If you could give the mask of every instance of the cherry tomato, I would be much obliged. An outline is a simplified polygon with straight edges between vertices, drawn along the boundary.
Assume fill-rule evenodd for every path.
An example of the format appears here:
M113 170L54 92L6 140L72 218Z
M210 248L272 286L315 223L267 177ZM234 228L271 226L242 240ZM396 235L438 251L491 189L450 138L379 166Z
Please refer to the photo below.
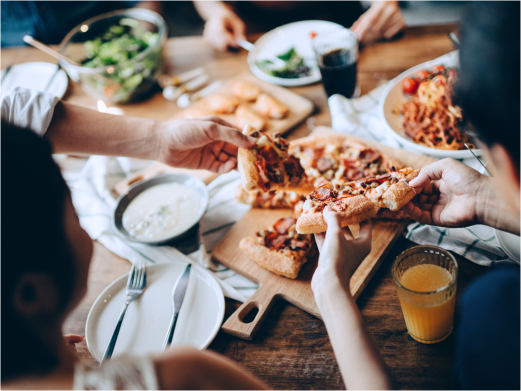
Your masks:
M454 68L450 68L452 69L449 69L447 73L447 77L451 77L453 78L457 76L457 70Z
M310 36L312 39L316 37L317 33L315 31L311 31L313 32L310 32Z
M423 80L429 78L430 74L430 73L425 70L419 70L417 74L418 79Z
M442 65L437 65L433 67L432 70L433 73L440 73L444 71L445 69L446 68Z
M410 78L406 78L403 82L403 92L410 95L415 94L418 88L419 84L417 80Z

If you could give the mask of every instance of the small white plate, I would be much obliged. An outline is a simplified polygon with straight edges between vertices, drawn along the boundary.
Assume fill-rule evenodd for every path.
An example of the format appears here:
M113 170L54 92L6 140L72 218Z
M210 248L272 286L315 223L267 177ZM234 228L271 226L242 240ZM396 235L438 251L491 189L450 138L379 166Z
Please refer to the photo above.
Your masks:
M426 62L413 67L391 80L382 95L379 104L379 112L388 133L407 149L411 150L418 153L442 158L447 157L458 159L474 158L472 154L469 150L461 150L453 151L430 148L413 142L404 132L401 115L392 112L402 103L407 99L404 94L402 88L402 80L413 75L420 70L433 67L435 65L443 65L447 67L454 67L458 65L458 51L454 51L445 57L445 61L440 61L439 59ZM476 149L472 151L479 156L482 154L482 150Z
M501 247L506 254L512 259L519 263L521 258L520 251L521 243L521 239L519 236L499 230L495 229L495 235L499 242Z
M255 62L265 59L268 54L278 56L293 47L299 55L306 59L315 59L315 54L312 46L310 33L314 32L318 33L324 31L342 28L344 27L332 22L317 20L310 20L291 23L279 27L274 29L260 37L255 43L255 49L248 54L248 63L251 70L256 76L263 80L273 84L292 87L297 86L302 86L315 83L321 80L320 72L316 63L311 69L311 75L305 77L293 79L281 78L268 75L261 70Z
M172 291L178 277L186 269L186 264L178 263L163 263L147 266L147 278L145 290L141 297L130 303L122 325L113 355L114 357L126 353L142 355L161 351L173 312ZM220 287L213 277L200 266L193 264L186 295L182 305L171 345L189 345L199 349L204 349L212 342L220 328L224 315L224 297ZM116 280L103 291L92 306L86 322L86 339L89 350L95 359L100 361L109 342L124 304L128 273Z
M21 64L13 65L3 81L1 86L2 96L9 94L15 87L21 87L43 91L50 93L60 98L64 97L68 84L68 77L62 68L56 75L57 65L45 62L31 62ZM45 89L53 77L52 82L46 90ZM3 77L6 70L2 70L1 75Z

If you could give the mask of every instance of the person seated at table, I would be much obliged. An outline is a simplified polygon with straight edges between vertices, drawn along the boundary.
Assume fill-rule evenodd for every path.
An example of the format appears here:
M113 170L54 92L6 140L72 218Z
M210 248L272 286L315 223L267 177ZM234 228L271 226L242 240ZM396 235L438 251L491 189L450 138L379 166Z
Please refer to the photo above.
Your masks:
M1 353L2 363L1 380L3 389L259 389L265 386L230 360L211 352L203 352L187 347L174 347L163 353L147 357L127 357L114 358L99 368L94 369L82 364L70 346L84 338L70 335L64 340L61 330L65 319L80 302L86 292L89 267L93 251L92 240L81 227L73 207L69 190L51 156L52 148L48 141L29 130L20 128L2 121L1 161L2 165L2 244L1 252L2 282L2 349Z
M351 29L357 34L360 41L382 38L390 39L405 27L405 22L403 18L397 1L374 1L368 10L364 12L361 2L355 1L237 1L230 2L211 1L194 1L195 6L200 15L206 22L203 35L213 46L220 50L239 47L237 43L238 39L245 39L246 32L251 33L265 32L288 23L305 20L325 20L337 23Z
M1 18L2 22L1 47L18 46L24 45L23 36L29 35L46 44L59 44L68 33L79 24L91 18L107 12L133 7L150 9L162 14L161 2L153 1L20 1L2 1Z
M488 168L493 178L485 176L455 160L445 159L424 167L417 178L410 182L411 186L424 191L404 208L411 217L422 223L446 227L464 227L476 224L483 224L519 235L520 230L520 75L519 2L477 2L464 20L461 27L460 72L456 88L456 98L466 117L476 128L490 159ZM315 235L320 252L319 262L311 283L318 307L326 325L347 389L393 389L392 379L367 330L349 288L350 277L371 250L371 222L361 223L359 238L353 239L347 228L341 228L339 215L327 208L324 217L328 225L326 234ZM454 388L469 389L520 389L520 270L518 266L494 268L468 288L462 298L462 313L457 334L457 351L452 380Z

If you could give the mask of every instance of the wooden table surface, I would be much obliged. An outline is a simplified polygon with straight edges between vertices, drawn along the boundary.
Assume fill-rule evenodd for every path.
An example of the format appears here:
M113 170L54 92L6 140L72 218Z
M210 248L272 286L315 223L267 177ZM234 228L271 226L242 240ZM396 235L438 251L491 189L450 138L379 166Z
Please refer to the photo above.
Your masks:
M344 385L323 322L283 301L279 301L275 305L265 323L253 342L248 342L220 332L209 348L225 355L256 375L270 386L277 389L343 389ZM390 270L392 261L399 253L415 244L401 237L392 249L380 268L358 300L358 305L369 330L400 388L411 389L447 389L449 385L455 349L455 334L437 345L425 345L417 342L408 335ZM447 33L456 29L455 25L432 26L409 28L396 40L377 43L361 49L359 60L358 77L363 94L393 78L410 67L442 55L454 49ZM172 38L166 42L165 57L169 73L176 73L204 65L213 80L229 78L247 70L246 53L216 53L199 37ZM88 293L66 322L63 333L84 334L86 317L92 304L101 291L115 279L130 269L129 262L113 254L100 244L95 242L95 252L90 272ZM321 84L291 89L312 101L316 107L313 117L291 132L289 139L305 136L310 132L310 126L332 125L326 97ZM165 120L179 111L174 102L167 101L158 93L141 103L123 106L127 115ZM1 49L2 69L12 64L34 61L55 61L35 48ZM469 284L486 269L457 256L460 268L458 279L458 299ZM64 100L96 110L96 102L71 81ZM241 304L226 298L225 320ZM84 342L78 346L80 357L86 361L94 361ZM457 303L456 314L460 310Z

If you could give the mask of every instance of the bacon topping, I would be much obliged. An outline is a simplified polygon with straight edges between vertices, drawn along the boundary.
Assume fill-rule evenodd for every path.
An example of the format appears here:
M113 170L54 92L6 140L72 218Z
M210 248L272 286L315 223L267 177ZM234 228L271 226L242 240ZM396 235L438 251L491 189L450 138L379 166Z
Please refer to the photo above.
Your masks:
M316 167L320 172L324 172L327 171L331 169L331 162L329 159L322 157L317 161L316 166Z
M312 200L319 201L325 201L333 197L333 193L331 189L328 187L323 186L315 190L309 195Z
M284 247L285 247L285 243L288 238L287 235L280 235L279 233L275 232L268 232L265 237L265 246L270 249L280 249Z
M324 147L314 147L316 148L310 147L306 147L304 150L305 155L310 158L315 159L319 159L322 155L324 151Z
M277 233L281 234L286 234L291 227L295 224L295 220L291 217L280 218L274 225L273 228Z
M304 170L301 165L299 159L294 156L288 156L288 158L284 162L284 166L287 173L290 177L300 177L304 174Z
M256 160L255 164L258 170L260 178L260 182L259 184L262 190L265 192L270 189L269 188L269 183L270 181L268 172L266 167L266 163L265 159L261 156L258 156L257 160Z
M367 148L369 149L362 150L359 155L360 160L364 161L366 163L370 163L374 162L379 159L381 155L378 151L371 149Z
M275 149L270 145L265 145L259 149L258 154L263 157L268 165L273 165L277 163L278 159L278 155Z
M385 175L380 175L376 177L368 178L358 183L363 187L365 187L365 185L376 182L380 183L380 184L385 182L391 178L391 174L383 174Z
M305 250L308 248L309 244L307 241L303 240L298 240L300 239L292 238L289 245L292 250L296 250L300 249L301 250Z

